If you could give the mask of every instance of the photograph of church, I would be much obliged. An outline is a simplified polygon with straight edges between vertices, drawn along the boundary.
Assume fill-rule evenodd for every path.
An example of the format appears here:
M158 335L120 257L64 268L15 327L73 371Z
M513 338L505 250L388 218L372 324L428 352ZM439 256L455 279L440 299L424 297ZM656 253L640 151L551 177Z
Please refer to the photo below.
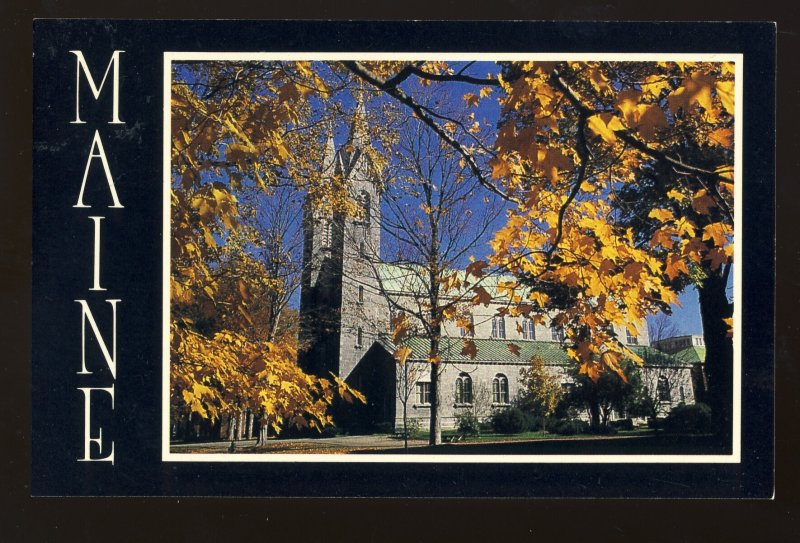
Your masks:
M397 438L414 434L418 444L435 448L459 435L536 433L520 439L550 439L552 421L586 435L626 431L654 435L671 422L676 433L726 435L733 427L733 117L731 98L735 67L731 61L655 62L640 59L568 61L463 59L451 60L285 60L267 55L262 59L176 60L171 66L169 303L167 423L171 442L181 451L198 452L197 443L218 443L208 452L237 452L237 442L257 453L295 446L280 442L373 435L371 444L330 443L330 452L404 447ZM520 432L504 432L496 423L505 416L527 417ZM689 92L698 81L716 85L700 102ZM671 153L693 156L697 148L707 150L688 167ZM648 328L663 316L673 327ZM547 389L556 402L535 397ZM606 384L622 391L612 400ZM703 183L684 171L702 172Z
M381 260L381 184L366 150L370 143L362 104L357 105L347 142L336 149L332 136L328 138L324 165L330 175L344 178L353 199L364 208L358 218L341 215L322 219L307 208L303 217L304 255L300 317L301 367L317 375L336 374L367 396L367 406L359 409L358 423L363 431L389 422L396 431L402 431L404 403L408 421L418 428L427 428L430 422L430 375L433 367L428 360L430 341L423 335L412 335L400 345L392 342L392 318L404 307L422 305L429 286L423 269L413 264L388 264ZM550 373L559 379L566 390L573 384L569 369L575 365L564 350L564 329L546 320L542 323L505 314L510 302L497 286L504 278L498 275L481 282L492 299L486 304L468 305L469 328L459 327L454 320L443 323L439 350L441 362L437 364L442 389L440 413L443 429L455 428L458 415L472 410L484 419L496 410L507 408L520 393L520 370L530 366L531 357L542 357ZM664 417L674 405L694 403L703 359L686 357L683 351L677 352L668 339L651 346L646 325L638 323L636 336L626 326L615 326L614 333L632 350L647 361L642 373L645 384L657 389ZM405 364L399 364L393 355L401 345L412 349ZM462 353L465 338L471 340L477 350L473 357ZM702 336L693 340L702 344Z

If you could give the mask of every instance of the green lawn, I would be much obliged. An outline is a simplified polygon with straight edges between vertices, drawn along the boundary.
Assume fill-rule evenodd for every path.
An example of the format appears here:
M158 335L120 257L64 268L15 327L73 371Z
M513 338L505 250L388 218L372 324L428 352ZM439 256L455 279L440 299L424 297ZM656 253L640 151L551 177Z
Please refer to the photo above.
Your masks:
M459 437L459 433L455 430L446 430L442 432L442 440L444 443L459 442L472 442L476 443L485 442L520 441L547 439L581 439L589 437L642 436L653 434L653 430L645 428L628 431L620 431L616 434L610 434L600 435L587 433L583 434L569 435L561 435L545 431L525 432L517 434L503 434L488 432L483 433L479 436L463 436ZM429 432L416 432L409 438L427 440L429 436Z

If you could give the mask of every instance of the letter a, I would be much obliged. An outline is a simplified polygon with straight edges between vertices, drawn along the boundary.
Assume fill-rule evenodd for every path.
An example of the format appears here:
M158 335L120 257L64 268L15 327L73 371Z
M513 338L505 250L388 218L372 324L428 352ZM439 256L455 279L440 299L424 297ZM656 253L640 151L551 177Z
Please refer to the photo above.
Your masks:
M114 204L109 208L121 208L125 207L121 204L116 192L114 183L109 166L100 137L99 131L96 130L93 140L86 166L78 199L77 204L72 207L81 208L88 208L92 206L83 204L83 196L89 172L93 159L98 158L101 160L106 177ZM94 153L96 148L99 153Z
M113 101L112 120L108 124L126 124L119 119L119 54L125 51L120 50L114 50L99 87L96 84L90 72L82 51L76 50L68 51L77 57L76 68L76 119L69 124L86 124L80 118L80 81L81 69L83 71L91 90L95 100L99 99L102 89L113 66Z

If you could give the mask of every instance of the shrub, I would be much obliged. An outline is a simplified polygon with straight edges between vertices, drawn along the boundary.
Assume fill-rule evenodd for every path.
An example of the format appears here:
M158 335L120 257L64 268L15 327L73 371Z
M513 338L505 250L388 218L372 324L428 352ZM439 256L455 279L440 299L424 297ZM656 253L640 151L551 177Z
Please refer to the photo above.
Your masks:
M553 421L549 427L549 432L561 435L575 435L589 432L590 427L588 423L584 421L576 419L561 419L559 420Z
M659 430L663 428L664 424L664 418L655 418L649 417L647 420L647 425L649 429Z
M597 427L589 427L589 433L597 435L614 435L618 433L617 428L609 425L601 425Z
M417 437L421 432L421 423L419 419L409 418L407 421L407 427L405 428L400 427L395 431L395 435L402 437L406 436L406 435L410 438Z
M610 426L619 430L633 430L633 420L629 418L624 418L626 419L621 419L608 422Z
M534 415L527 413L526 420L527 430L533 432L539 431L543 429L545 420L545 417L538 415Z
M473 413L467 412L467 413L456 414L457 428L458 433L462 435L475 436L479 436L481 432L480 424L478 418Z
M711 409L706 405L701 403L697 403L692 405L679 405L672 409L667 417L664 421L664 428L667 433L687 433L691 434L706 433L712 432L712 426Z
M491 421L494 432L508 434L514 434L523 432L528 428L529 424L528 418L524 412L518 408L512 407L492 414Z
M394 424L391 422L380 422L376 423L374 429L375 433L382 434L389 434L393 433L394 428Z

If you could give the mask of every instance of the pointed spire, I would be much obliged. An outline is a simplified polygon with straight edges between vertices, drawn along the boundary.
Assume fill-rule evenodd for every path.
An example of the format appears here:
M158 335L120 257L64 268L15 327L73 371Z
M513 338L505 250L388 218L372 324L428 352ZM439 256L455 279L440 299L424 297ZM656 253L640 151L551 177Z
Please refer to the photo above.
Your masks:
M363 87L356 93L356 105L352 120L350 136L348 142L351 145L356 148L364 148L370 146L370 139L368 131L366 110L364 102L364 93Z
M328 120L327 127L327 138L323 157L322 170L325 174L333 175L335 168L336 152L334 140L334 131L332 122Z

